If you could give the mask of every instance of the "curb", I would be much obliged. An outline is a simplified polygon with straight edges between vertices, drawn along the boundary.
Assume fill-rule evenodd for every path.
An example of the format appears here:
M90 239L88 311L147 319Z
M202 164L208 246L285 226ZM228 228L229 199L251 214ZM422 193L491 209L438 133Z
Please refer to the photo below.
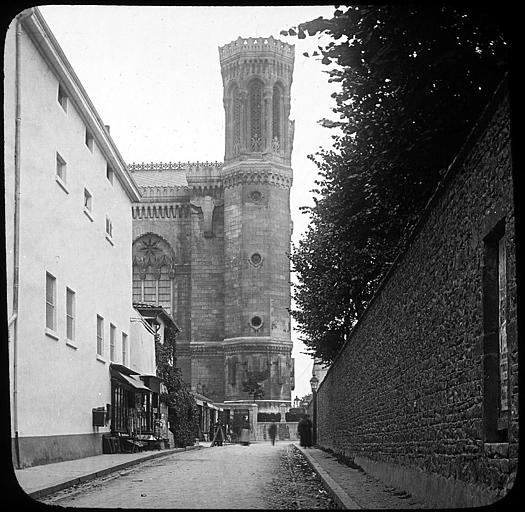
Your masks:
M90 473L76 477L72 479L50 486L39 489L28 493L24 491L29 497L36 499L72 486L92 480L134 465L145 461L158 458L176 453L203 448L202 446L191 446L184 448L175 448L154 453L143 457L128 461Z
M353 510L358 509L362 509L330 475L320 465L310 454L299 445L294 443L293 445L303 454L312 469L315 471L322 481L330 496L341 509L348 509Z

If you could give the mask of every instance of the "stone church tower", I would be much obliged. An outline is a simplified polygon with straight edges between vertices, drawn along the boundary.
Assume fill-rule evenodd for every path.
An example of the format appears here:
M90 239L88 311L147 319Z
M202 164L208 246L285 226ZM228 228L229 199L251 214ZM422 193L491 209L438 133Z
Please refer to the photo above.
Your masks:
M290 320L290 262L287 256L290 250L291 226L289 194L292 181L291 157L294 123L289 121L290 97L294 59L294 47L270 37L239 39L219 48L219 53L224 90L225 128L225 163L207 162L132 164L130 170L143 195L142 201L133 205L133 301L162 305L182 328L177 343L177 362L191 388L230 409L256 408L260 412L278 412L281 404L290 407L293 384L293 368Z

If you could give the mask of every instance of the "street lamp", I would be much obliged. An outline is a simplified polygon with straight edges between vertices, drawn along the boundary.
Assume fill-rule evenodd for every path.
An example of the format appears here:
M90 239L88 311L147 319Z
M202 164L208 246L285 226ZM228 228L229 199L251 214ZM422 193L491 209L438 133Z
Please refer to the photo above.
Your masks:
M297 395L294 400L294 407L297 408L298 408L300 404L300 400Z
M313 398L313 435L312 444L315 446L317 443L317 391L319 380L314 374L310 380L310 382Z

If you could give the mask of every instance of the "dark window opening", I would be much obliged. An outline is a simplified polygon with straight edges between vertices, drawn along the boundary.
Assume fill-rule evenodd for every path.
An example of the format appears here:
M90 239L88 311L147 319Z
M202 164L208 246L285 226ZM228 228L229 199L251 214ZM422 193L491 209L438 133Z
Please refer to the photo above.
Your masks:
M281 102L282 104L281 96L281 92L280 88L276 85L273 89L273 117L272 121L273 133L273 137L279 142L281 142Z
M508 442L508 417L509 407L508 384L508 361L506 331L506 272L505 225L503 219L497 224L485 238L482 285L483 291L483 372L484 376L483 387L483 403L484 441L491 443Z
M262 323L262 319L258 316L254 316L253 318L252 316L251 323L252 327L257 328L261 327Z
M114 178L114 172L112 168L107 163L106 172L106 176L108 180L111 184L113 184Z
M93 210L92 209L92 196L88 190L86 189L84 189L84 208L85 208L89 211Z
M58 101L59 103L62 107L65 112L67 112L67 108L68 98L63 87L59 84L58 89Z
M254 191L252 191L249 196L252 201L257 202L261 200L262 196L261 192L260 192L256 190Z
M256 81L251 84L249 91L250 117L250 127L251 147L251 151L261 151L263 146L262 139L263 141L262 122L262 93L263 91L262 82Z
M93 137L86 127L85 136L85 143L87 147L88 147L90 151L93 151L93 147L94 141Z
M62 157L57 153L56 154L56 174L60 179L63 183L66 183L66 163Z

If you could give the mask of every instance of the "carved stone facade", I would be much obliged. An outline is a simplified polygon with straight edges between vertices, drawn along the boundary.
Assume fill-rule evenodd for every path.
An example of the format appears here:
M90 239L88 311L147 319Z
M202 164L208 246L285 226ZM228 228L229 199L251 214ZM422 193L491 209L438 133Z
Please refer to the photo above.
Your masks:
M131 164L129 168L142 193L142 201L133 205L133 301L160 305L170 312L182 329L178 339L177 356L184 378L194 390L233 408L256 403L260 412L278 412L282 403L290 406L293 377L292 345L290 327L290 264L287 254L290 250L291 226L289 195L292 182L291 156L294 125L289 119L294 47L270 37L239 39L219 48L223 84L226 125L224 162L204 162ZM256 391L247 391L248 383L255 383Z

